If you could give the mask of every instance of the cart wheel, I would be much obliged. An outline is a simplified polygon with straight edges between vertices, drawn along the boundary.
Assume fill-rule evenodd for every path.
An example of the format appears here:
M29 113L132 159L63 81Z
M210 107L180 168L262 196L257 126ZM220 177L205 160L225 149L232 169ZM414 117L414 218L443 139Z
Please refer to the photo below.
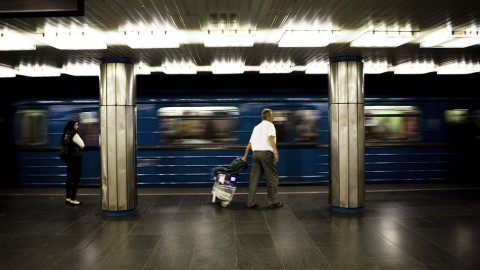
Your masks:
M222 207L227 207L229 204L229 202L227 201L222 201L221 203Z

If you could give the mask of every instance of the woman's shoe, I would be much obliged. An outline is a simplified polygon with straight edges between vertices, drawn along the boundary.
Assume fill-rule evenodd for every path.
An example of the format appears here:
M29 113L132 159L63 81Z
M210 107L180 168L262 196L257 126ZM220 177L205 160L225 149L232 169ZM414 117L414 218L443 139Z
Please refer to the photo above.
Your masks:
M71 203L71 199L70 198L66 198L65 202L66 204L70 204Z
M80 205L81 203L81 202L76 200L72 200L71 199L70 204L75 206L76 205Z

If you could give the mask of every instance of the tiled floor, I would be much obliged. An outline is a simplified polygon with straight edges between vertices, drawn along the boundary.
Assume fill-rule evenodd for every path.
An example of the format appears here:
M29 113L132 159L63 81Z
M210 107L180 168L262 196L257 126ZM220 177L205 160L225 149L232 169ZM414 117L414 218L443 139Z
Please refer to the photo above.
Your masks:
M480 269L480 185L461 186L437 184L423 185L367 186L366 205L363 214L337 214L329 211L327 187L281 187L283 208L273 210L266 207L266 196L261 189L257 199L261 207L255 210L245 209L245 189L239 189L232 204L226 208L212 202L208 189L140 189L136 215L125 217L106 217L101 210L101 201L98 189L81 189L78 198L84 204L74 207L64 204L63 189L0 189L0 269L192 269L432 269Z

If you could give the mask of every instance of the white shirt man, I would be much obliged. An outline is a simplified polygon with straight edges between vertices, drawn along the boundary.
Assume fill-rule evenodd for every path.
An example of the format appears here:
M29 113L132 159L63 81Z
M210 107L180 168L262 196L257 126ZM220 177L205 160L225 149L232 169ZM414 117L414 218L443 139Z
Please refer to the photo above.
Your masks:
M262 122L257 125L253 130L249 143L246 147L244 156L242 158L245 162L251 149L253 150L252 162L249 186L249 195L247 201L247 208L254 208L258 206L255 199L258 183L263 174L265 174L267 186L268 199L267 202L269 208L278 208L284 206L279 202L277 200L279 179L276 167L279 157L278 150L276 144L276 130L273 122L274 116L271 109L266 108L261 112Z

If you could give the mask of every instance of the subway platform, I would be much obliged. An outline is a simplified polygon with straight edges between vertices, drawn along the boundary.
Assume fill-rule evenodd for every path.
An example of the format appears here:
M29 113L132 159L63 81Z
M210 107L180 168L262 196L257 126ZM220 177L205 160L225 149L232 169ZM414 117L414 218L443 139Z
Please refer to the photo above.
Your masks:
M328 186L281 186L279 199L284 203L284 208L270 209L266 206L266 191L260 187L257 197L258 209L245 209L246 188L239 188L230 206L224 208L218 203L212 203L211 188L165 189L138 189L138 206L133 216L110 217L101 212L100 188L81 188L77 199L83 202L79 207L64 204L64 188L24 188L0 189L0 269L7 269L173 269L177 270L186 269L359 269L480 269L480 183L452 183L377 185L366 185L366 204L361 214L343 214L330 212L328 201Z

